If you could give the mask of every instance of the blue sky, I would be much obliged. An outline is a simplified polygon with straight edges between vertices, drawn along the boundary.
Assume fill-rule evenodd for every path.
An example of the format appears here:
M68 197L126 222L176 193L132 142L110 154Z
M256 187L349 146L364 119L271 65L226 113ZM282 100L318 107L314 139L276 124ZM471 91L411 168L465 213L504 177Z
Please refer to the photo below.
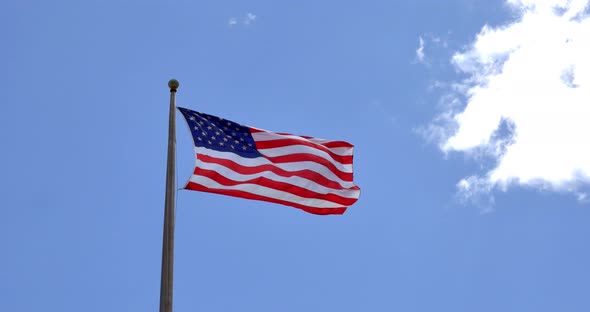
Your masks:
M0 277L0 311L154 311L158 310L167 134L168 78L179 79L178 105L265 129L348 141L355 144L355 181L362 189L361 199L342 216L316 216L288 207L198 192L178 191L174 310L180 311L589 311L587 291L590 274L588 185L590 152L586 144L590 67L586 55L590 52L587 1L490 0L321 2L232 1L21 1L3 2L0 17L2 48L0 127L4 147L1 160ZM177 172L180 188L193 169L191 137L179 118Z

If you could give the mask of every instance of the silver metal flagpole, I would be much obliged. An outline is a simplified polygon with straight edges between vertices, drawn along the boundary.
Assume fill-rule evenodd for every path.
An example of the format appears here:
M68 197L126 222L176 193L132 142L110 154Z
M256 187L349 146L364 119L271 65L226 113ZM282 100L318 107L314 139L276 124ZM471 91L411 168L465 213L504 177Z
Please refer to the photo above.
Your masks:
M168 83L170 90L169 134L168 139L167 169L166 178L165 209L164 217L163 240L162 259L161 282L160 305L160 312L172 312L173 298L173 278L174 248L175 209L175 149L176 145L175 130L176 129L175 122L176 110L175 97L179 82L172 78Z

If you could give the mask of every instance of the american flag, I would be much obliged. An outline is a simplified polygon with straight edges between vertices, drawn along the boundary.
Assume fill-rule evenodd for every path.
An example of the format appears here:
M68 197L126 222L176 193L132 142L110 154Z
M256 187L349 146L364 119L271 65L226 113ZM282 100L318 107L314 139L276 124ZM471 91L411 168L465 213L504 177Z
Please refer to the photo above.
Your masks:
M218 117L179 107L191 131L196 155L195 169L185 189L226 195L281 204L301 209L312 214L343 214L347 208L358 200L361 191L353 182L353 145L346 142L320 139L283 133L276 133L243 125Z

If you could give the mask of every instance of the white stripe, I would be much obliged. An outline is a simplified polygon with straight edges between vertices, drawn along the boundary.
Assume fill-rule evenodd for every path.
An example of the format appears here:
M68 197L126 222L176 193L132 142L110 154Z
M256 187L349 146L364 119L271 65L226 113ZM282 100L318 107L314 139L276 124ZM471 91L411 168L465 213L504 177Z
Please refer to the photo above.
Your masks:
M344 206L326 200L318 199L311 199L302 197L256 184L241 184L234 186L228 186L222 185L209 178L201 176L193 175L190 179L190 181L212 189L229 190L237 190L246 192L257 195L274 198L293 203L310 207L319 208L339 208Z
M208 163L197 160L196 167L202 169L214 171L231 180L238 182L254 179L260 177L264 177L274 181L287 183L296 186L321 194L332 194L347 198L358 198L360 194L360 190L355 190L345 189L343 190L330 188L319 184L315 182L298 176L286 177L279 176L272 172L266 171L259 173L247 175L239 173L219 164Z
M263 149L258 149L259 152L265 156L272 157L303 153L304 154L310 154L318 156L333 164L337 169L343 172L352 173L353 169L352 164L343 164L339 162L334 159L327 153L318 149L306 146L300 145L295 145L291 146Z
M330 151L338 155L345 156L352 156L354 148L352 147L333 147L329 148Z
M349 188L354 186L353 182L343 180L337 176L331 171L324 166L312 161L305 161L290 163L273 163L265 157L250 158L246 158L231 152L223 152L210 149L203 147L195 147L195 152L198 154L206 155L217 158L231 160L239 164L244 167L254 167L262 165L271 165L289 172L293 172L303 170L311 170L339 184L344 188Z
M349 156L353 154L353 147L327 147L323 145L334 141L312 138L314 139L307 139L299 136L293 135L282 135L274 133L264 132L260 132L258 133L252 133L253 139L256 141L267 141L287 139L293 139L319 145L323 147L328 149L336 154L343 156Z

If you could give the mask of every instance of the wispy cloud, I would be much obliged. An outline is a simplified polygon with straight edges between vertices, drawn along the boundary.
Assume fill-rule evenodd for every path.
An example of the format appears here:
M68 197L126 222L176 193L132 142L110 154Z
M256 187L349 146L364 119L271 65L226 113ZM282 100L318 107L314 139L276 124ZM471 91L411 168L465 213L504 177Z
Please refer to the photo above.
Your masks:
M421 35L420 37L419 35L419 47L416 49L415 54L416 61L421 63L424 62L425 55L424 54L424 40Z
M243 21L244 24L247 25L251 24L252 23L256 20L256 15L255 15L251 13L247 13Z
M520 17L517 21L498 27L484 26L473 42L464 50L453 55L452 62L456 68L467 76L466 80L454 84L454 90L447 97L449 105L430 126L429 135L439 138L441 149L447 153L454 151L490 157L495 164L486 172L463 179L457 186L465 196L488 193L495 188L506 189L512 185L524 185L559 191L573 192L581 202L587 199L586 193L579 192L580 185L590 182L590 82L590 21L588 0L506 0ZM424 53L420 47L416 52L417 58Z
M435 54L439 54L441 48L447 48L447 40L430 33L426 33L418 36L418 47L415 51L414 63L420 63L425 65L429 65L434 53Z
M233 17L229 18L227 24L230 26L236 26L239 24L246 25L250 25L256 21L257 16L254 14L249 12L249 13L244 14L246 15L241 19L236 18L238 17Z

